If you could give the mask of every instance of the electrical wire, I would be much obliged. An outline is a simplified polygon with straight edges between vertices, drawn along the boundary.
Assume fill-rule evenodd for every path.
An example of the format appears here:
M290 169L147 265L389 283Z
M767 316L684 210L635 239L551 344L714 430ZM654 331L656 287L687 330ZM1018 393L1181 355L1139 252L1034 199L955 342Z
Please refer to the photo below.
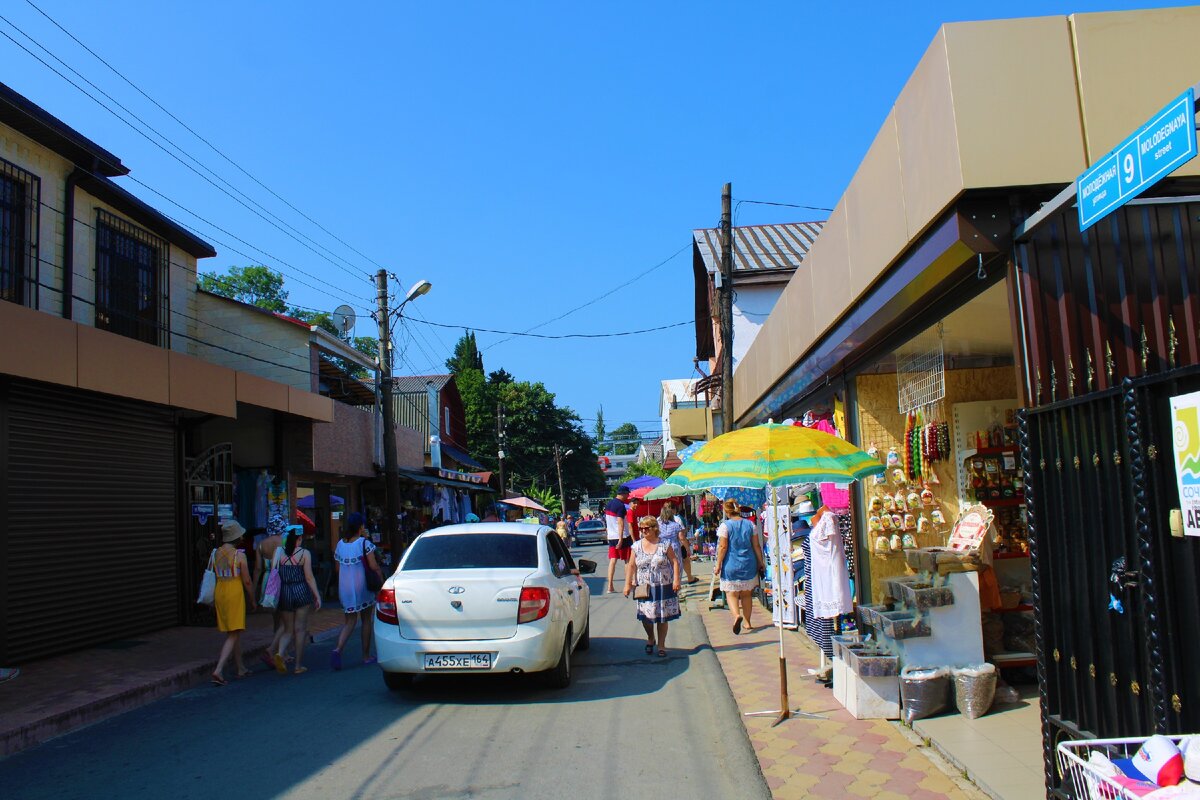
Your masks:
M341 267L324 256L292 234L254 209L190 165L176 154L148 135L128 120L4 31L0 30L0 34L22 50L76 88L134 131L210 184L273 226L335 267ZM150 190L199 219L220 230L281 263L287 263L212 223L140 180L131 176L125 176L134 182ZM289 267L333 288L342 289L289 263ZM369 276L362 276L369 281Z
M694 320L687 320L667 325L644 329L628 331L590 334L563 334L557 335L497 330L470 326L440 323L426 320L412 320L417 323L442 328L469 330L479 332L506 335L512 338L526 337L551 340L566 339L590 339L619 337L643 334L671 329L693 324Z
M739 199L735 205L740 205L744 203L751 204L793 208L795 208L832 213L833 209L829 208L779 202L744 199Z
M602 294L551 319L533 326L522 332L512 334L505 338L481 349L485 351L523 335L528 335L533 331L563 319L604 299L629 286L659 269L693 246L691 241L666 258L639 274Z
M383 266L355 248L291 203L268 186L165 107L62 25L31 0L25 0L29 5L126 83L173 120L229 163L261 187L332 238L368 262L382 270Z

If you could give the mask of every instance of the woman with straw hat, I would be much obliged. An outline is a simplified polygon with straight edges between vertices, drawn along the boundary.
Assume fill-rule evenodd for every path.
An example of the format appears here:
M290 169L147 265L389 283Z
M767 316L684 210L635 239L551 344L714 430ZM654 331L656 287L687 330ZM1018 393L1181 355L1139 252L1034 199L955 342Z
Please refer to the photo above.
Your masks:
M247 603L253 610L256 606L246 554L235 546L244 536L246 531L237 521L230 519L220 524L222 543L213 555L212 568L216 576L214 600L218 629L227 634L221 649L218 662L211 676L211 682L217 686L224 686L227 682L223 676L225 666L232 655L239 678L250 674L243 661L240 637L246 626L245 620Z

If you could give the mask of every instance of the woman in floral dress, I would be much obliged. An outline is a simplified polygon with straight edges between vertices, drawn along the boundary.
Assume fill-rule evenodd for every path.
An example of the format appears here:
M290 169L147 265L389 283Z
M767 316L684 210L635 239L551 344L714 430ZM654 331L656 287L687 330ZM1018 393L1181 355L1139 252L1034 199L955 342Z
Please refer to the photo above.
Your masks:
M657 656L666 657L665 644L669 622L681 616L678 594L680 583L680 563L674 548L660 537L659 523L655 517L647 516L639 519L638 526L641 538L632 544L633 558L627 563L624 595L629 596L632 592L637 602L637 618L641 621L647 637L646 655L653 653L657 642ZM637 597L644 593L646 597Z

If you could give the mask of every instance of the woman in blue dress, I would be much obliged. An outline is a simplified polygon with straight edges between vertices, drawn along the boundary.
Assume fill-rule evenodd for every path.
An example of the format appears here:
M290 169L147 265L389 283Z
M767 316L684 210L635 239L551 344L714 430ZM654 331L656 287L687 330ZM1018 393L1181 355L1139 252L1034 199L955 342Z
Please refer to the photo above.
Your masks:
M641 621L647 637L646 654L652 654L657 643L657 656L666 657L665 643L669 622L679 618L681 614L678 596L680 585L680 564L674 548L660 537L658 518L647 516L638 521L640 538L632 544L633 557L627 562L624 595L629 596L632 592L637 603L637 618Z
M748 630L753 630L750 621L753 608L753 590L757 587L759 575L764 568L764 554L759 535L751 522L742 518L738 502L731 498L725 500L723 506L726 519L717 529L718 543L716 562L716 572L720 577L720 587L727 597L729 606L734 616L733 633L739 635L744 625Z

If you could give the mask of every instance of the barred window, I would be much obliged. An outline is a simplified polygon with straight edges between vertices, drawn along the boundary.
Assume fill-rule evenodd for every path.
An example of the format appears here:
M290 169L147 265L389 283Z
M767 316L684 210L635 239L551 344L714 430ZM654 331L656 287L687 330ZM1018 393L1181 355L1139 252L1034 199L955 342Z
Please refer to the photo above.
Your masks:
M39 263L38 240L38 215L40 203L40 181L38 177L0 158L0 300L18 303L33 308L38 306Z
M96 326L141 341L165 347L169 346L169 246L166 241L107 212L98 211L96 230Z

